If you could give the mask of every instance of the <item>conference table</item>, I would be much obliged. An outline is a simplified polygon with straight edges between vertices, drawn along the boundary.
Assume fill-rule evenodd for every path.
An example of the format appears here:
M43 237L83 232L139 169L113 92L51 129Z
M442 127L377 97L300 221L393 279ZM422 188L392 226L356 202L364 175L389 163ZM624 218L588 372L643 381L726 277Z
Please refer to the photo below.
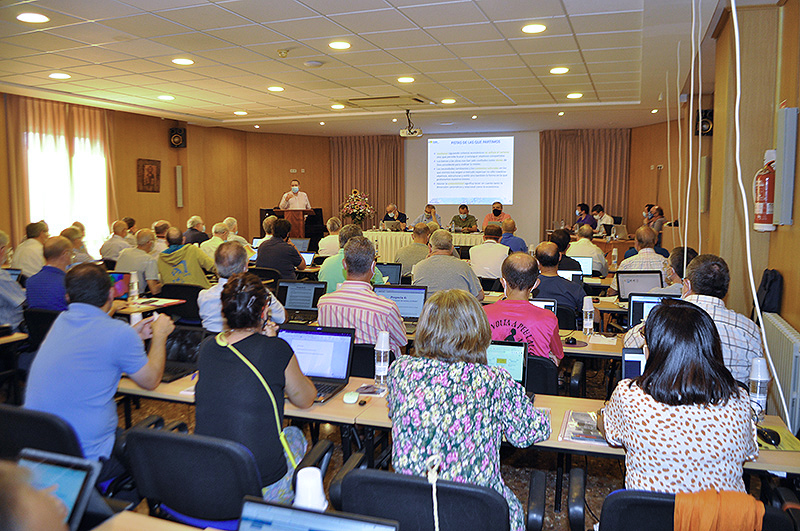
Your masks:
M403 247L412 243L411 232L403 232L381 231L368 230L363 233L364 236L376 244L376 251L379 257L379 262L394 262L398 250ZM472 246L481 244L483 241L483 236L479 233L460 233L456 232L452 234L454 246Z
M10 355L11 359L10 368L5 371L0 372L0 374L10 374L11 378L12 386L9 399L12 404L21 403L21 399L19 385L19 374L18 359L16 345L19 343L28 339L28 334L17 332L9 335L0 337L0 356Z
M143 530L154 531L197 531L198 528L131 511L123 511L110 518L98 526L94 528L94 531L139 531Z

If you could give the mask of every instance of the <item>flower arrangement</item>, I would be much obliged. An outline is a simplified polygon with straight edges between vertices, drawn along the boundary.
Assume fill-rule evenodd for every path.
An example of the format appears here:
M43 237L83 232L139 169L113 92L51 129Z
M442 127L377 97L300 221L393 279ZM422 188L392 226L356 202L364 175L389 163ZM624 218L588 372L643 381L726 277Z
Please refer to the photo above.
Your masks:
M360 224L366 218L375 214L375 209L369 204L369 200L367 196L361 194L357 189L353 189L350 194L340 206L340 212L343 218L349 216L354 224Z

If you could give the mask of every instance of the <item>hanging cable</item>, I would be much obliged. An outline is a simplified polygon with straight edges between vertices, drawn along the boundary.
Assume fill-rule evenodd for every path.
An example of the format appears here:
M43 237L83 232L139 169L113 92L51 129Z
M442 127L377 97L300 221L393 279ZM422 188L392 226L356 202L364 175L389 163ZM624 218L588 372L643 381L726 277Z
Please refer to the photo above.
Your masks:
M697 212L698 246L697 250L698 254L702 254L702 239L701 216L702 205L701 202L701 184L700 180L701 166L702 141L703 135L701 119L702 113L702 62L701 39L702 17L702 0L697 0L698 4L698 21L696 34L697 50L697 72L698 86L696 127L698 132L697 151L697 203L698 207Z
M669 93L669 77L668 70L665 74L665 97L667 140L667 165L669 190L670 218L677 219L672 217L676 214L675 213L673 202L672 172L671 163L671 129L670 116ZM674 229L671 233L674 234Z
M440 454L430 455L426 461L426 473L429 484L431 484L432 488L433 518L434 516L434 531L439 531L439 522L438 499L437 490L438 470L442 460Z
M685 205L684 236L684 258L683 269L685 272L688 260L688 237L689 215L690 210L689 203L693 177L693 157L692 148L693 144L692 137L692 122L694 111L693 107L694 99L695 61L696 49L695 44L696 8L694 0L692 0L691 33L691 54L689 102L689 110L687 122L687 139L688 149L687 172L687 185Z
M680 75L681 69L680 54L681 42L679 40L677 50L677 63L676 86L676 112L677 120L678 142L678 183L677 187L678 195L678 210L676 219L681 220L682 216L681 196L680 193L682 189L682 148L681 107L680 94L681 96ZM684 246L682 230L679 227L678 233L681 245Z

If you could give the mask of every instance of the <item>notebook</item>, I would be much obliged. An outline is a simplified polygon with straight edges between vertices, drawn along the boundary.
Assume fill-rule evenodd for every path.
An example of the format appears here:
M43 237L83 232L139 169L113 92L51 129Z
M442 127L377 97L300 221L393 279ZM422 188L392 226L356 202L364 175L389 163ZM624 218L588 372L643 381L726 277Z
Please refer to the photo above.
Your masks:
M659 304L666 298L679 298L679 295L672 295L645 293L629 293L629 308L628 323L631 328L637 325L646 319L652 309Z
M646 293L655 288L659 288L663 287L662 278L660 271L654 270L648 270L646 271L618 271L616 276L618 287L618 297L620 301L627 302L631 293Z
M400 279L402 267L402 264L396 263L377 263L376 266L380 272L382 276L388 278L388 283L396 285L400 283Z
M4 268L4 269L10 276L12 281L18 281L19 278L21 274L21 269L11 268Z
M523 342L499 341L493 340L487 350L487 365L494 367L501 367L507 370L511 375L513 379L524 386L525 384L527 353L527 344Z
M622 353L622 379L638 378L644 371L646 359L642 348L623 348Z
M96 461L26 448L19 453L18 465L31 471L30 483L37 491L55 486L53 493L64 505L67 510L67 516L65 520L71 531L77 530L101 470L100 462Z
M581 271L584 276L592 276L592 267L593 262L592 257L574 256L569 257L572 258L579 263L581 267Z
M272 503L253 496L245 496L238 531L261 531L265 530L282 531L395 531L399 529L398 522L339 512L319 512Z
M557 313L557 301L553 299L541 299L537 298L529 300L530 304L531 304L540 308L545 309L551 311L555 316Z
M400 285L396 286L388 285L377 285L373 287L375 293L394 301L397 305L406 327L407 333L415 333L418 320L424 306L427 294L427 286L416 286Z
M327 282L313 281L283 280L278 280L276 297L286 309L287 321L301 321L310 322L316 320L318 312L318 302L320 297L326 293Z
M118 300L127 300L128 298L130 283L130 273L112 271L107 272L111 278L112 284L114 291L114 298Z
M310 242L310 238L291 238L291 241L295 246L301 253L308 251L309 244Z
M278 333L278 337L284 339L291 347L297 359L302 372L311 379L317 389L316 402L324 402L346 386L349 380L349 375L355 329L286 324L282 325Z
M305 263L306 267L308 267L312 266L312 263L315 256L315 252L302 252L301 250L300 254L303 259Z

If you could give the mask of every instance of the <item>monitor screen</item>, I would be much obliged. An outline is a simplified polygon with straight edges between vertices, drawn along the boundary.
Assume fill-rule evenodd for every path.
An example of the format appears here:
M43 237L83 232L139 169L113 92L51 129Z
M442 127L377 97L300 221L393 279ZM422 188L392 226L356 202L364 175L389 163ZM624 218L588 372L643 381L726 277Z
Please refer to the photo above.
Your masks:
M638 348L623 348L622 355L622 378L625 379L636 378L642 374L643 374L646 362L646 358L642 349Z
M394 531L399 528L396 522L338 512L320 512L285 506L264 501L248 496L244 502L238 531L262 531L266 530L279 531Z
M114 292L114 299L127 300L130 284L130 273L110 271L109 276L111 277L112 285Z
M281 327L277 336L284 339L291 347L297 359L303 374L309 377L343 379L348 377L349 362L355 333L354 329L344 329L340 328L291 326Z
M617 271L617 279L619 296L619 300L623 301L627 301L631 293L646 293L654 288L662 288L662 277L660 271Z
M583 271L563 270L558 270L557 272L559 276L567 280L575 282L581 282L583 277Z
M494 367L502 367L508 371L514 380L524 385L524 370L527 354L527 345L522 343L499 341L492 341L487 350L487 365Z
M402 265L398 263L377 263L376 266L380 272L382 276L388 278L388 283L391 284L396 285L400 284L400 278L402 269Z
M664 298L678 298L678 295L651 294L633 293L629 293L629 327L634 327L646 319L652 309L656 307Z
M309 238L292 238L291 241L295 246L301 253L308 251L310 240Z
M551 311L555 315L557 312L557 301L553 299L533 299L528 302L534 306Z
M421 286L382 286L378 285L374 287L375 293L394 301L397 305L403 319L418 319L423 309L426 298L427 287Z
M579 263L581 267L581 271L584 276L592 276L592 265L593 261L592 257L574 256L570 256Z
M255 238L254 237L252 247L257 250L260 245L266 238Z
M277 298L286 309L293 310L316 310L319 299L326 291L326 282L314 282L283 280L279 280L277 288Z

